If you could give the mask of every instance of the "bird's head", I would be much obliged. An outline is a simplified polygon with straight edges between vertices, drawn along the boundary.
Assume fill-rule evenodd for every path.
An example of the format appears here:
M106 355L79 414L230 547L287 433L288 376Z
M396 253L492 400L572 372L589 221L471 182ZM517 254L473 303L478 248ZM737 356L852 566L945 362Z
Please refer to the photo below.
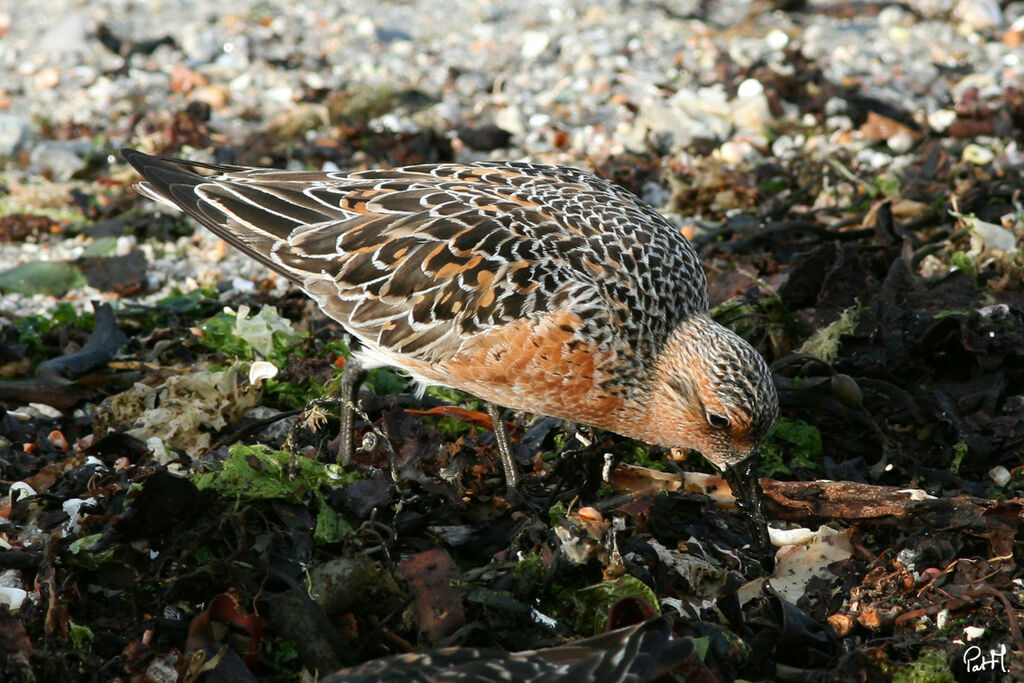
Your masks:
M778 415L778 398L769 368L759 353L741 337L705 316L694 316L679 325L656 362L651 408L648 414L648 428L655 442L668 447L693 448L723 470L737 464L752 454L774 425Z

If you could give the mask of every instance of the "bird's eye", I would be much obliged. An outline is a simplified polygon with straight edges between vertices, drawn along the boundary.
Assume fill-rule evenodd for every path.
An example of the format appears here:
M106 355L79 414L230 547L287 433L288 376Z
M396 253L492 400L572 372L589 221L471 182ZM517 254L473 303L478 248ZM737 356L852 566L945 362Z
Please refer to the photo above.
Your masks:
M706 418L710 426L716 429L725 430L729 428L730 424L729 419L724 416L712 413L707 413Z

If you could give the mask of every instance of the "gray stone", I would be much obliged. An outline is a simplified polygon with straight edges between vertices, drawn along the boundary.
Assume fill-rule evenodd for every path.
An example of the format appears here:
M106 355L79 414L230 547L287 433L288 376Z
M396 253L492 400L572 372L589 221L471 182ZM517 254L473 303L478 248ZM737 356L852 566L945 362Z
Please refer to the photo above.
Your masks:
M57 141L46 141L35 146L31 151L29 161L30 170L37 173L49 172L53 180L60 182L67 181L76 173L85 167L85 162L74 149L75 145L71 145Z
M69 15L51 28L43 35L39 42L52 54L75 52L82 52L87 48L88 34L87 20L83 15L75 13Z
M0 114L0 157L11 157L26 146L32 138L32 127L29 121L21 117L10 114Z

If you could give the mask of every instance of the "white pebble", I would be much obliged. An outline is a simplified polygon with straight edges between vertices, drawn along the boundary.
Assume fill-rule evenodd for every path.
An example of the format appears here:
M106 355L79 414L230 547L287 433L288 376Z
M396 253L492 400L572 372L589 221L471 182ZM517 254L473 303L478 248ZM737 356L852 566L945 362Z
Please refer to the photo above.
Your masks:
M0 587L0 605L6 605L12 613L20 610L26 599L29 594L24 589L11 587Z
M964 636L968 642L975 640L983 636L986 631L986 628L972 626L968 626L964 628Z
M1001 487L1006 485L1009 481L1011 477L1011 474L1008 469L1000 465L994 467L988 471L988 475L990 478L996 485Z
M273 379L278 373L278 368L272 363L265 361L256 361L250 366L249 375L249 380L253 385L257 384L265 379Z
M550 42L550 36L546 33L538 31L525 31L522 35L522 40L521 53L524 58L529 59L534 59L540 56L547 48Z
M752 98L764 94L764 88L762 84L755 79L749 78L741 82L737 90L737 95L742 98Z
M773 29L766 35L765 40L769 47L779 50L785 47L789 42L789 36L783 31L779 29Z
M964 28L969 31L978 31L997 28L1005 22L997 0L960 0L954 11L955 16L962 22Z
M901 131L891 136L887 141L887 146L895 152L901 154L910 150L914 143L913 137L905 131Z
M984 165L992 162L995 157L995 153L991 149L973 143L966 146L962 153L962 157L963 161L979 165Z
M955 111L948 109L939 109L929 114L927 119L929 125L932 130L938 133L944 132L956 120L957 116Z

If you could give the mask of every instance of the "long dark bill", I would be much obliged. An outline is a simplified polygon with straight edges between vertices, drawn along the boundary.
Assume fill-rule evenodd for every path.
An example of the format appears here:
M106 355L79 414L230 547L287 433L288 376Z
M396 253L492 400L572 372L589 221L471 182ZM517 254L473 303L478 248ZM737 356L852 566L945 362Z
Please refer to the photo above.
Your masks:
M775 566L774 553L770 540L766 519L763 510L763 492L755 468L757 453L755 452L744 460L728 468L724 474L736 498L741 512L745 513L749 531L755 543L757 553L765 574L772 572Z

